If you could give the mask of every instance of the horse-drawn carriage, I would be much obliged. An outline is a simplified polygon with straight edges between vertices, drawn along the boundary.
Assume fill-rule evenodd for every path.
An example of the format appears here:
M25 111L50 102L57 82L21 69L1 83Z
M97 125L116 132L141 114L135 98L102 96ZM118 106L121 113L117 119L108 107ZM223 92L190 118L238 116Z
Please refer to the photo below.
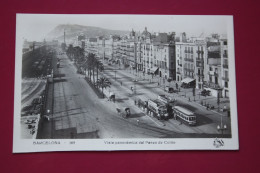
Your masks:
M131 115L130 108L127 107L122 110L120 108L116 108L118 114L124 118L127 118Z

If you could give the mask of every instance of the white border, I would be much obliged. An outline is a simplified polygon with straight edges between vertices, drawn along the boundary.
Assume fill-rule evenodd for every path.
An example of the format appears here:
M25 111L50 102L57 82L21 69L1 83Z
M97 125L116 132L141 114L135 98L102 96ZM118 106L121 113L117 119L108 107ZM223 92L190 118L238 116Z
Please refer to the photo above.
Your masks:
M23 18L23 14L16 14L16 41L15 64L15 77L14 112L14 124L13 147L13 153L35 152L50 151L100 151L123 150L239 150L238 137L237 101L236 95L235 64L234 43L234 39L233 16L225 16L227 19L229 63L229 71L230 87L229 85L231 116L231 126L232 138L226 138L222 139L224 142L224 146L217 148L213 145L214 138L173 138L165 139L167 138L159 139L155 138L149 139L144 138L116 139L58 139L48 140L20 139L20 121L21 99L21 83L22 61L22 49L23 39L20 32L21 30L19 23ZM114 142L135 142L138 144L105 144L105 141ZM146 142L157 142L157 144L149 144ZM53 15L48 14L50 18ZM36 14L39 15L46 15L44 14ZM144 144L140 143L144 142Z

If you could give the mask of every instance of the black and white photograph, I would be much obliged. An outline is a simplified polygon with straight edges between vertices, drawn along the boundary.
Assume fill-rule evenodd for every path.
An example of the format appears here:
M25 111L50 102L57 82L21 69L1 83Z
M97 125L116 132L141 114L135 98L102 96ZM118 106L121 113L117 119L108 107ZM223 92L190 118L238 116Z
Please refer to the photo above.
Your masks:
M97 150L101 151L122 150L235 150L239 149L238 140L234 40L233 16L201 15L103 15L51 14L16 14L15 88L13 152L70 151L90 151Z

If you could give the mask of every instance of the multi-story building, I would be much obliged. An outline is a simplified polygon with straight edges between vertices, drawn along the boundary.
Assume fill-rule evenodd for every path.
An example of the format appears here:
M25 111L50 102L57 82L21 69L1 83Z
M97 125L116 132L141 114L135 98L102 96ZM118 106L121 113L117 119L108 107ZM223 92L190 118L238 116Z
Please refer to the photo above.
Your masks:
M188 40L185 33L182 33L180 39L179 37L176 43L175 42L176 52L176 81L184 81L193 82L194 86L199 89L202 89L205 76L205 64L207 52L206 49L206 43L204 39L198 38L193 38L192 40Z
M78 47L85 49L85 41L86 39L84 34L80 34L80 36L79 34L73 43L73 46L75 47L79 46Z
M147 74L157 75L161 78L164 79L168 79L170 78L175 80L176 72L176 68L175 63L176 65L175 56L174 35L173 33L169 35L165 33L159 33L155 35L151 35L147 30L147 28L145 28L145 30L142 34L143 42L141 45L141 51L140 51L142 56L143 62L142 64L144 72L149 73Z
M87 40L86 38L85 45L85 54L92 53L98 55L99 55L98 42L98 38L88 38Z
M229 72L228 55L228 50L227 39L223 39L220 41L221 49L221 60L222 58L221 62L222 80L222 88L223 86L222 95L224 97L229 97Z
M86 39L85 50L88 53L95 53L98 57L124 65L125 67L129 67L138 71L142 71L149 74L153 75L157 75L161 78L166 79L170 78L175 80L176 76L176 67L174 37L174 33L169 34L163 33L159 33L156 35L152 35L146 28L142 33L138 35L132 30L128 36L121 38L114 38L113 35L110 39L98 38L92 38Z
M229 97L229 88L228 90L229 84L229 79L228 64L227 39L220 39L218 34L213 34L211 38L207 38L207 60L206 69L208 72L206 75L206 79L204 82L204 88L211 91L212 95L216 97L219 95L221 97Z

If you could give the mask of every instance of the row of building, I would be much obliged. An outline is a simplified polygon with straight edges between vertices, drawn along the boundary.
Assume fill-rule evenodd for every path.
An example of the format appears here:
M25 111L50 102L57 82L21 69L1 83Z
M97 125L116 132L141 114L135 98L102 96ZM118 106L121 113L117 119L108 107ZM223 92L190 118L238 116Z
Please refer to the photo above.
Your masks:
M182 33L177 37L174 32L170 33L156 33L152 34L146 29L141 33L137 33L132 30L127 36L110 36L110 38L99 37L91 38L86 38L82 35L78 36L74 46L80 46L85 49L86 54L89 53L93 53L101 59L113 62L125 66L142 73L146 73L150 75L157 76L165 80L170 79L185 83L193 82L198 89L203 89L210 90L213 96L221 95L221 97L229 97L228 47L227 46L228 41L226 38L222 38L217 34L213 34L209 37L191 38L187 38L185 33Z

